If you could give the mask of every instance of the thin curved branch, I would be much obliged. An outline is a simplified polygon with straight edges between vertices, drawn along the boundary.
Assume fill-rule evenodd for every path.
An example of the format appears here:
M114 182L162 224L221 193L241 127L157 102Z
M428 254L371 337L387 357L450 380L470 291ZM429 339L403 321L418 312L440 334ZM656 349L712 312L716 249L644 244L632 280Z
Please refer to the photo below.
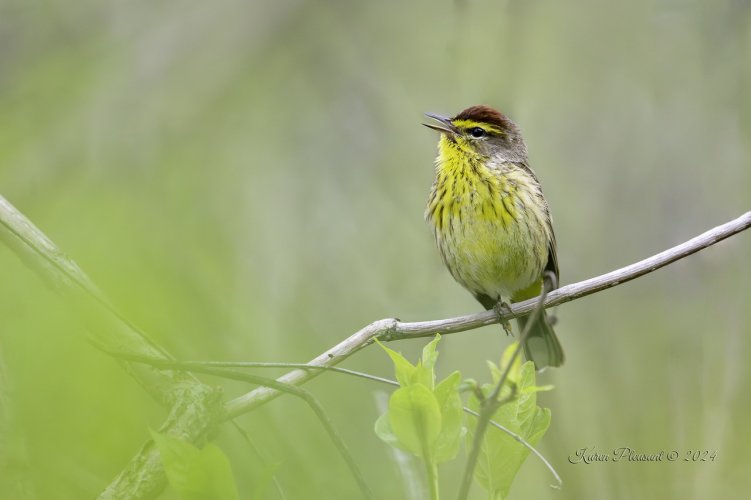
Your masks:
M384 341L392 341L404 339L431 336L437 333L444 335L474 329L530 313L536 305L538 297L511 305L509 313L500 317L493 310L442 320L415 322L402 322L396 319L384 319L373 322L309 362L308 364L318 366L334 366L376 339ZM549 293L544 303L547 309L618 285L642 276L708 247L749 228L751 224L751 212L747 212L738 218L709 230L687 241L641 261L590 279L564 286ZM225 418L229 419L247 412L277 397L281 393L268 387L260 387L225 403ZM306 382L321 372L297 369L280 376L277 380L285 384L298 385Z

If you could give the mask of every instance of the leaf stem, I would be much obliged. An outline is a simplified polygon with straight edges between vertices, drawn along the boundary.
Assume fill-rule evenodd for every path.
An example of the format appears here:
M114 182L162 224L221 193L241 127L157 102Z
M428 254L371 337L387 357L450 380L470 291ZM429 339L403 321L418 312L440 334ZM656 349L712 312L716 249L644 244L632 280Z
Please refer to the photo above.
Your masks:
M428 458L427 457L425 461L429 491L431 500L439 500L439 486L437 469L437 465L433 461Z

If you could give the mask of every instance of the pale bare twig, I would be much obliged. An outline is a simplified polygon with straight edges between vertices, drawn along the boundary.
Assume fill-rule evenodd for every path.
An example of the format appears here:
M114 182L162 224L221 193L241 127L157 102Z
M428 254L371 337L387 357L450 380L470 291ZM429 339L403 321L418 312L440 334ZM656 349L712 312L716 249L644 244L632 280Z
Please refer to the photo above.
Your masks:
M687 241L641 261L593 278L564 286L549 293L545 301L546 308L565 303L618 285L642 276L717 243L751 227L751 212L747 212L738 218L709 230ZM437 333L444 335L478 328L482 326L498 323L500 318L494 310L447 319L417 322L402 322L396 319L382 319L368 325L312 360L307 364L318 366L334 366L372 342L374 338L386 341L431 336ZM260 387L225 403L225 418L231 418L251 410L277 397L280 393L267 387ZM298 386L317 376L320 372L295 369L278 378L282 382ZM503 319L510 319L530 313L539 299L533 298L526 301L513 304Z

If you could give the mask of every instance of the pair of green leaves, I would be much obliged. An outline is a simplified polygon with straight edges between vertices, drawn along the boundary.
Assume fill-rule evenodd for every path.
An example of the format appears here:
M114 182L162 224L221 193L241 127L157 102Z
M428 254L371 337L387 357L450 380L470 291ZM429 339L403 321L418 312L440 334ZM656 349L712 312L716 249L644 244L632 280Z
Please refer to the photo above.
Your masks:
M395 447L408 452L432 464L438 464L453 459L458 452L464 432L463 419L463 408L458 389L462 376L457 370L436 385L434 368L438 355L436 348L441 336L437 336L423 350L421 360L414 366L400 354L382 345L394 364L396 377L401 386L391 396L388 409L376 422L375 431L382 440Z
M411 364L401 354L381 345L391 358L400 387L391 396L388 409L375 423L375 432L386 443L417 456L433 466L456 458L463 436L467 436L468 447L472 444L476 422L476 418L470 418L468 428L464 427L463 408L460 392L461 375L457 370L436 385L434 366L438 356L436 348L441 336L437 336L423 350L421 358L416 365ZM536 392L553 389L551 386L536 386L534 365L530 360L524 363L517 357L510 369L499 396L504 402L491 418L532 445L537 443L549 427L551 418L550 410L541 408L536 403ZM487 490L494 499L506 499L514 478L531 451L502 430L491 427L484 435L474 476L475 480ZM512 343L504 352L499 366L488 362L493 382L479 388L485 398L489 397L500 380L516 349L516 343ZM469 399L469 407L479 413L482 403L474 393Z

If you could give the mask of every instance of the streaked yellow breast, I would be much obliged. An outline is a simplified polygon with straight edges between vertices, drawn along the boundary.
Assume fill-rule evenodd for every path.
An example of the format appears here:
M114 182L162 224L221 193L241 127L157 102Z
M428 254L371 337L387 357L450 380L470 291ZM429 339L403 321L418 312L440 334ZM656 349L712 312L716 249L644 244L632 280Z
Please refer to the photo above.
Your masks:
M442 136L436 161L436 178L432 188L425 216L431 225L443 260L456 280L473 293L481 293L497 299L510 297L514 292L528 287L540 278L547 259L548 243L552 235L546 207L538 182L524 167L513 163L494 164L458 143L452 142Z

